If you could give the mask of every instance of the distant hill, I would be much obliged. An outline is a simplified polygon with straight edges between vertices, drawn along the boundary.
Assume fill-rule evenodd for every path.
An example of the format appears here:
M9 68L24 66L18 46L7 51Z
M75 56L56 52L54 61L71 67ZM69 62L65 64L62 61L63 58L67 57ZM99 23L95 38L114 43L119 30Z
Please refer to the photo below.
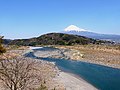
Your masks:
M13 40L8 39L3 39L3 44L8 44Z
M49 34L45 34L35 38L27 39L20 39L14 40L9 43L11 45L28 45L32 46L39 45L83 45L92 43L93 44L103 44L108 43L106 44L110 43L111 43L111 42L99 40L91 39L93 38L88 38L83 36L75 35L66 34L60 33L47 33Z

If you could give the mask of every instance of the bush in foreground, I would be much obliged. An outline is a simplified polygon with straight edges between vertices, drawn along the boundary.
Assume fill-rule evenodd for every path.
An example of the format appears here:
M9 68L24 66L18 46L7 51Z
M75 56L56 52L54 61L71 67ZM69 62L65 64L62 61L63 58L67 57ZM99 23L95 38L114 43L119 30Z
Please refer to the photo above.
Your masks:
M0 54L7 52L6 51L6 50L2 45L3 39L2 41L3 36L0 36Z

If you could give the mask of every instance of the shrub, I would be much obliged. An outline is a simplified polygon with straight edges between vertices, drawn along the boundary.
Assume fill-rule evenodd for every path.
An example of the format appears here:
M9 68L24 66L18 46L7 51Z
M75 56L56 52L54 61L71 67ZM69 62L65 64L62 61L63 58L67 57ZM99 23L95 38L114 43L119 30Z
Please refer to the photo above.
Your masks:
M0 54L7 52L6 51L6 50L2 45L3 39L2 41L3 36L0 36Z
M3 45L0 45L0 54L7 52L6 51L6 49L1 46Z

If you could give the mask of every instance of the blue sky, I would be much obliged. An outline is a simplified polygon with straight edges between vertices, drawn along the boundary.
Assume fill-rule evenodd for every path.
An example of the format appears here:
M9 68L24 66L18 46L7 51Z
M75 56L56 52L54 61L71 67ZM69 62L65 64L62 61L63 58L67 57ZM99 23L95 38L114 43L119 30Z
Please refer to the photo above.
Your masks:
M32 37L39 36L42 34L50 32L57 32L61 31L68 26L72 24L76 25L81 28L87 29L91 31L101 33L116 34L120 34L120 0L0 0L0 35L4 35L6 39L7 38L13 38L11 39L18 38L27 38Z

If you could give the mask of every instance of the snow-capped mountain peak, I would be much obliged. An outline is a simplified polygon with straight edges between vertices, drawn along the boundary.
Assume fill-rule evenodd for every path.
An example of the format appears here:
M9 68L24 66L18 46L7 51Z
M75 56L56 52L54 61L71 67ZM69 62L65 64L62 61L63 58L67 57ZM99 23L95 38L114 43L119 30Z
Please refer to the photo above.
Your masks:
M63 30L67 32L70 31L74 31L78 32L83 31L87 31L84 29L82 29L74 25L71 25L69 26Z
M67 28L65 28L63 33L67 34L71 34L76 35L83 36L95 39L107 40L112 41L118 43L120 43L120 35L104 34L101 34L92 32L88 30L82 29L74 25L72 25L68 26Z

